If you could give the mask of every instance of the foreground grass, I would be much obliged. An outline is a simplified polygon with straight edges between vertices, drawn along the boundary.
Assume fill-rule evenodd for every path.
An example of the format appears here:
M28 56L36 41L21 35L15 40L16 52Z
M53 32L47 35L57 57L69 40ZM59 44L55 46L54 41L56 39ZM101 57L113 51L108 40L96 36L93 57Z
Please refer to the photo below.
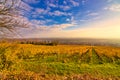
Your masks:
M47 63L43 63L31 62L29 63L27 62L22 63L24 64L22 68L20 69L23 69L27 71L31 71L36 73L40 73L41 72L45 74L61 75L65 75L78 74L84 74L89 73L93 75L109 76L114 76L118 77L116 76L120 77L120 65L110 64L103 64L99 65L89 64L84 64L68 63L55 62ZM28 67L23 67L26 66Z
M10 44L4 45L6 44L0 46L0 63L1 61L0 67L1 71L0 76L0 78L5 79L10 79L14 80L18 79L37 80L47 79L46 80L50 79L71 80L92 80L97 79L97 80L101 79L105 79L106 80L110 78L110 79L119 80L120 78L120 56L119 58L120 52L120 48L113 47L85 46L74 45L72 46L66 45L50 46L46 46L22 45L16 44L12 45ZM113 51L108 51L111 50Z

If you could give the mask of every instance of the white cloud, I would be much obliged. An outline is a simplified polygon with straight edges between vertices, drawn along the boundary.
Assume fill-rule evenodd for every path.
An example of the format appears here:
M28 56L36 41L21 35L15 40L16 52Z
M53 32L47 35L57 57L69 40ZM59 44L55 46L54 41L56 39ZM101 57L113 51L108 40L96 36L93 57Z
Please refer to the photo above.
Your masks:
M73 1L75 0L70 0L70 1L74 7L79 6L79 2Z
M48 9L36 8L36 10L35 10L37 14L47 14L49 11L49 9Z
M67 28L74 26L75 26L75 24L67 23L66 24L54 25L50 28L53 30L56 29L54 30L59 30Z
M87 21L89 20L83 19L82 19L78 21L83 22Z
M77 37L82 38L80 37L87 38L120 38L120 19L117 17L114 18L111 18L110 20L110 18L106 20L101 20L100 22L94 23L89 24L81 28L76 29L72 30L64 30L62 29L69 28L71 26L75 26L75 24L67 24L55 25L51 27L45 26L47 27L43 26L45 27L40 27L44 29L44 31L37 30L37 31L26 35L26 37L38 37L36 38L43 37L62 37L77 38L75 37L79 38Z
M111 2L115 0L107 0L107 2Z
M44 25L46 22L42 20L31 20L32 23L36 25Z
M58 6L52 3L49 3L48 6L53 7L58 7Z
M82 0L82 5L85 5L87 1L88 0Z
M65 11L70 9L72 7L68 6L61 6L59 7Z
M64 4L66 5L68 3L64 0L63 3Z
M103 9L108 10L116 12L120 12L120 4L114 4L112 5Z
M94 23L88 24L88 25L78 29L63 31L63 32L68 34L72 36L70 37L80 37L95 38L120 38L119 34L120 36L120 19L118 17L120 16L113 18L112 18L105 20L100 21L96 23Z
M42 0L22 0L25 2L31 4L36 4L40 2Z
M47 6L47 7L58 8L59 7L58 2L57 0L46 0L45 2Z
M31 13L31 16L34 18L44 18L43 14L44 15L49 14L50 10L50 8L45 9L41 8L36 8L34 12Z
M42 20L38 20L34 19L29 22L32 23L33 27L35 24L37 26L41 26L45 25L50 22L52 22L54 21L50 19Z
M32 7L26 3L25 4L22 0L20 3L20 8L27 11L30 11L34 8Z
M44 31L62 31L60 30L65 29L76 25L71 23L67 23L65 24L57 24L49 26L43 26L37 25L37 29L40 28L38 29L44 28Z
M43 37L50 37L54 36L54 37L59 36L61 36L60 33L62 30L63 29L68 28L75 25L76 24L71 24L70 23L66 24L55 25L49 26L41 26L37 25L35 26L34 24L34 30L33 28L30 32L30 30L23 33L24 37L29 37L27 38L32 37L30 38L34 37L36 38ZM27 33L27 34L26 35L26 33ZM28 33L29 33L29 34L28 35ZM64 33L64 35L65 35L65 34ZM57 36L55 36L55 35L56 35Z
M93 13L88 13L87 17L88 16L96 16L100 14L96 12L91 12Z
M67 21L71 21L68 17L66 20Z
M53 12L49 12L49 15L54 16L52 15L57 16L68 16L69 15L70 17L71 13L62 12L57 10Z

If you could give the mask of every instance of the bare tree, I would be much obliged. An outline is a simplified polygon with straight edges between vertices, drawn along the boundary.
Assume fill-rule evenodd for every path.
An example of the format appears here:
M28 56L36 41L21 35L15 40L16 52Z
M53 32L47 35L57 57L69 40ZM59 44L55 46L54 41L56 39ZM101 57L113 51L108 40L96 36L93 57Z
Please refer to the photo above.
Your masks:
M22 17L19 12L20 12L19 9L20 1L18 0L0 0L0 36L5 37L9 35L9 34L13 34L12 35L16 33L16 29L20 28L24 28L29 27L26 25L28 24L23 21L25 20L22 20Z

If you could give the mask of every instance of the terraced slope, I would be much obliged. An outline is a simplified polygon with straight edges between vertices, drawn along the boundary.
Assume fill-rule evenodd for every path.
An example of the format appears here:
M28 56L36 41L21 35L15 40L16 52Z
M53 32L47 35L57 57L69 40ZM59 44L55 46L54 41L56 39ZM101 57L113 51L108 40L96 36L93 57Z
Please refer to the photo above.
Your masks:
M90 47L92 48L89 48L87 52L83 53L81 56L81 62L83 63L87 63L98 64L109 63L113 63L120 64L120 58L118 54L114 54L111 56L109 56L109 52L104 53L104 55L102 52L102 55L99 51L98 53L94 47ZM115 53L114 51L113 53Z

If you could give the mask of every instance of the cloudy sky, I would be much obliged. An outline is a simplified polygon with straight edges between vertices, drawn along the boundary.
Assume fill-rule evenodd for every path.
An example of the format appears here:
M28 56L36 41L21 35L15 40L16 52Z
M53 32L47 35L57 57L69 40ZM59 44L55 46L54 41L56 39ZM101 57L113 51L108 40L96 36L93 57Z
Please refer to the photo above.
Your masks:
M19 30L21 31L20 34L24 36L21 37L28 38L48 38L46 37L53 38L120 38L120 0L22 0L22 2L20 6L22 8L21 10L21 14L22 14L25 21L29 23L30 28Z

